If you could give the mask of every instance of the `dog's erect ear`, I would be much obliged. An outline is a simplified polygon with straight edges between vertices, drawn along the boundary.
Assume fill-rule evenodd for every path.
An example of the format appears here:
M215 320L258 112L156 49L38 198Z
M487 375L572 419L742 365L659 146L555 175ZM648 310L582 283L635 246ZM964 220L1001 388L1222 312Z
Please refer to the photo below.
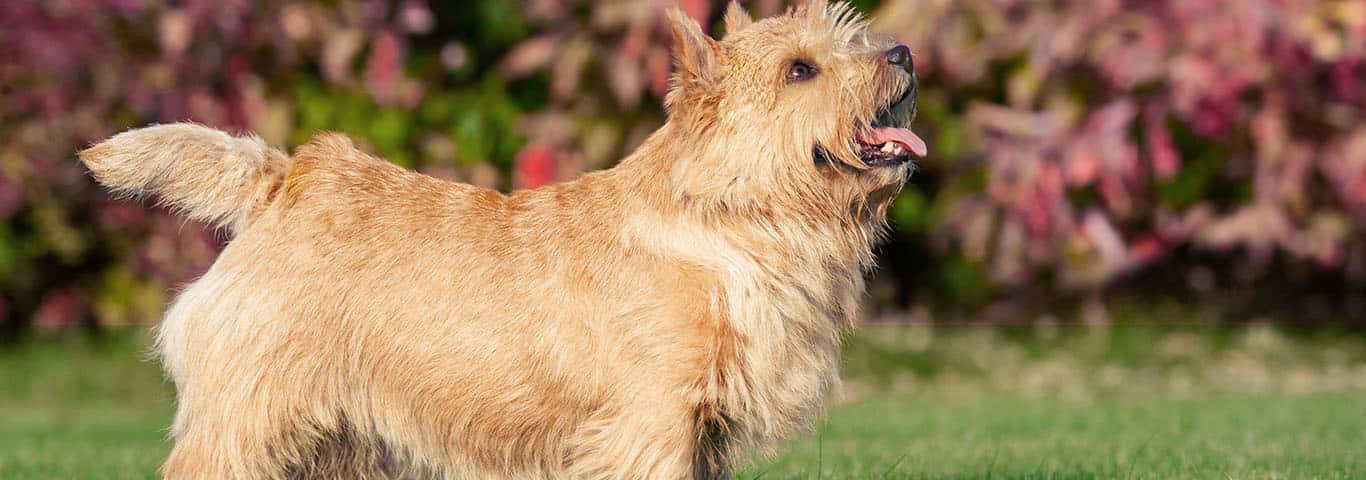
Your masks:
M732 0L727 8L724 19L726 35L730 35L743 29L753 23L752 18L739 3L738 0Z
M705 34L698 23L679 8L675 7L668 10L667 14L674 41L674 55L678 78L682 84L675 86L686 88L689 83L709 83L714 77L719 47L717 42Z

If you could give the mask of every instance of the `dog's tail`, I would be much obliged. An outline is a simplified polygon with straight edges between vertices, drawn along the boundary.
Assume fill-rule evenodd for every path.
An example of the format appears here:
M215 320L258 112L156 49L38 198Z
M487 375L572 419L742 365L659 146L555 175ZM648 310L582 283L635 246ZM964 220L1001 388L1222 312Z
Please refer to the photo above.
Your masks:
M79 157L99 182L117 192L136 196L153 195L190 218L209 222L239 233L268 204L279 188L290 164L290 159L284 152L268 147L258 136L234 137L224 132L189 123L152 126L123 132L79 153Z

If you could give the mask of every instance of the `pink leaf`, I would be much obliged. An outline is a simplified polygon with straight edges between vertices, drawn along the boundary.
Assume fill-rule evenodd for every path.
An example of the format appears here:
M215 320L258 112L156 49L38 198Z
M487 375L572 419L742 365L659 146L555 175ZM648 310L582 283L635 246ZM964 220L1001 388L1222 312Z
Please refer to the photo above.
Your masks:
M75 325L85 310L85 297L82 291L74 287L67 287L51 291L43 297L33 318L34 326L43 329L55 330Z
M1145 112L1145 132L1147 136L1147 145L1155 178L1166 179L1174 177L1181 168L1181 159L1178 152L1173 143L1171 135L1166 124L1166 108L1153 104Z
M552 183L557 180L558 172L558 166L553 148L544 144L530 144L519 153L515 161L517 188L531 189Z
M560 50L559 45L564 39L557 35L547 34L524 41L516 45L503 59L500 65L500 70L511 79L521 78L546 67L555 57Z
M378 103L385 104L393 103L397 98L399 81L402 74L402 63L403 49L401 41L395 33L389 30L384 30L375 38L367 65L366 76L367 84L372 95Z

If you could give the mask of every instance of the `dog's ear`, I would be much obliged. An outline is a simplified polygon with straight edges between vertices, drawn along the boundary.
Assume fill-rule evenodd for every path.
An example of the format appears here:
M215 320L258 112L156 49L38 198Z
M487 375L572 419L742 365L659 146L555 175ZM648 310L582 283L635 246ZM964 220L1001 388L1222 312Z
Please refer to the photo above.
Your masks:
M678 84L675 88L686 88L690 85L699 83L704 84L710 83L714 77L720 48L716 41L705 34L697 22L677 7L668 9L667 14L674 42L674 54Z
M752 19L748 13L740 4L738 0L732 0L727 8L724 19L726 35L730 35L741 30L753 23Z

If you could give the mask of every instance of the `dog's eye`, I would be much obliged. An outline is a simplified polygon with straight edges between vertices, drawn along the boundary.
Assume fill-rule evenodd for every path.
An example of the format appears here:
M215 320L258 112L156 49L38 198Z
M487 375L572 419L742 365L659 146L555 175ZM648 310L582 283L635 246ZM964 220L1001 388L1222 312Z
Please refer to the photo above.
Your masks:
M816 68L803 61L794 61L789 67L786 74L786 79L789 83L793 83L805 81L815 77L818 72Z

